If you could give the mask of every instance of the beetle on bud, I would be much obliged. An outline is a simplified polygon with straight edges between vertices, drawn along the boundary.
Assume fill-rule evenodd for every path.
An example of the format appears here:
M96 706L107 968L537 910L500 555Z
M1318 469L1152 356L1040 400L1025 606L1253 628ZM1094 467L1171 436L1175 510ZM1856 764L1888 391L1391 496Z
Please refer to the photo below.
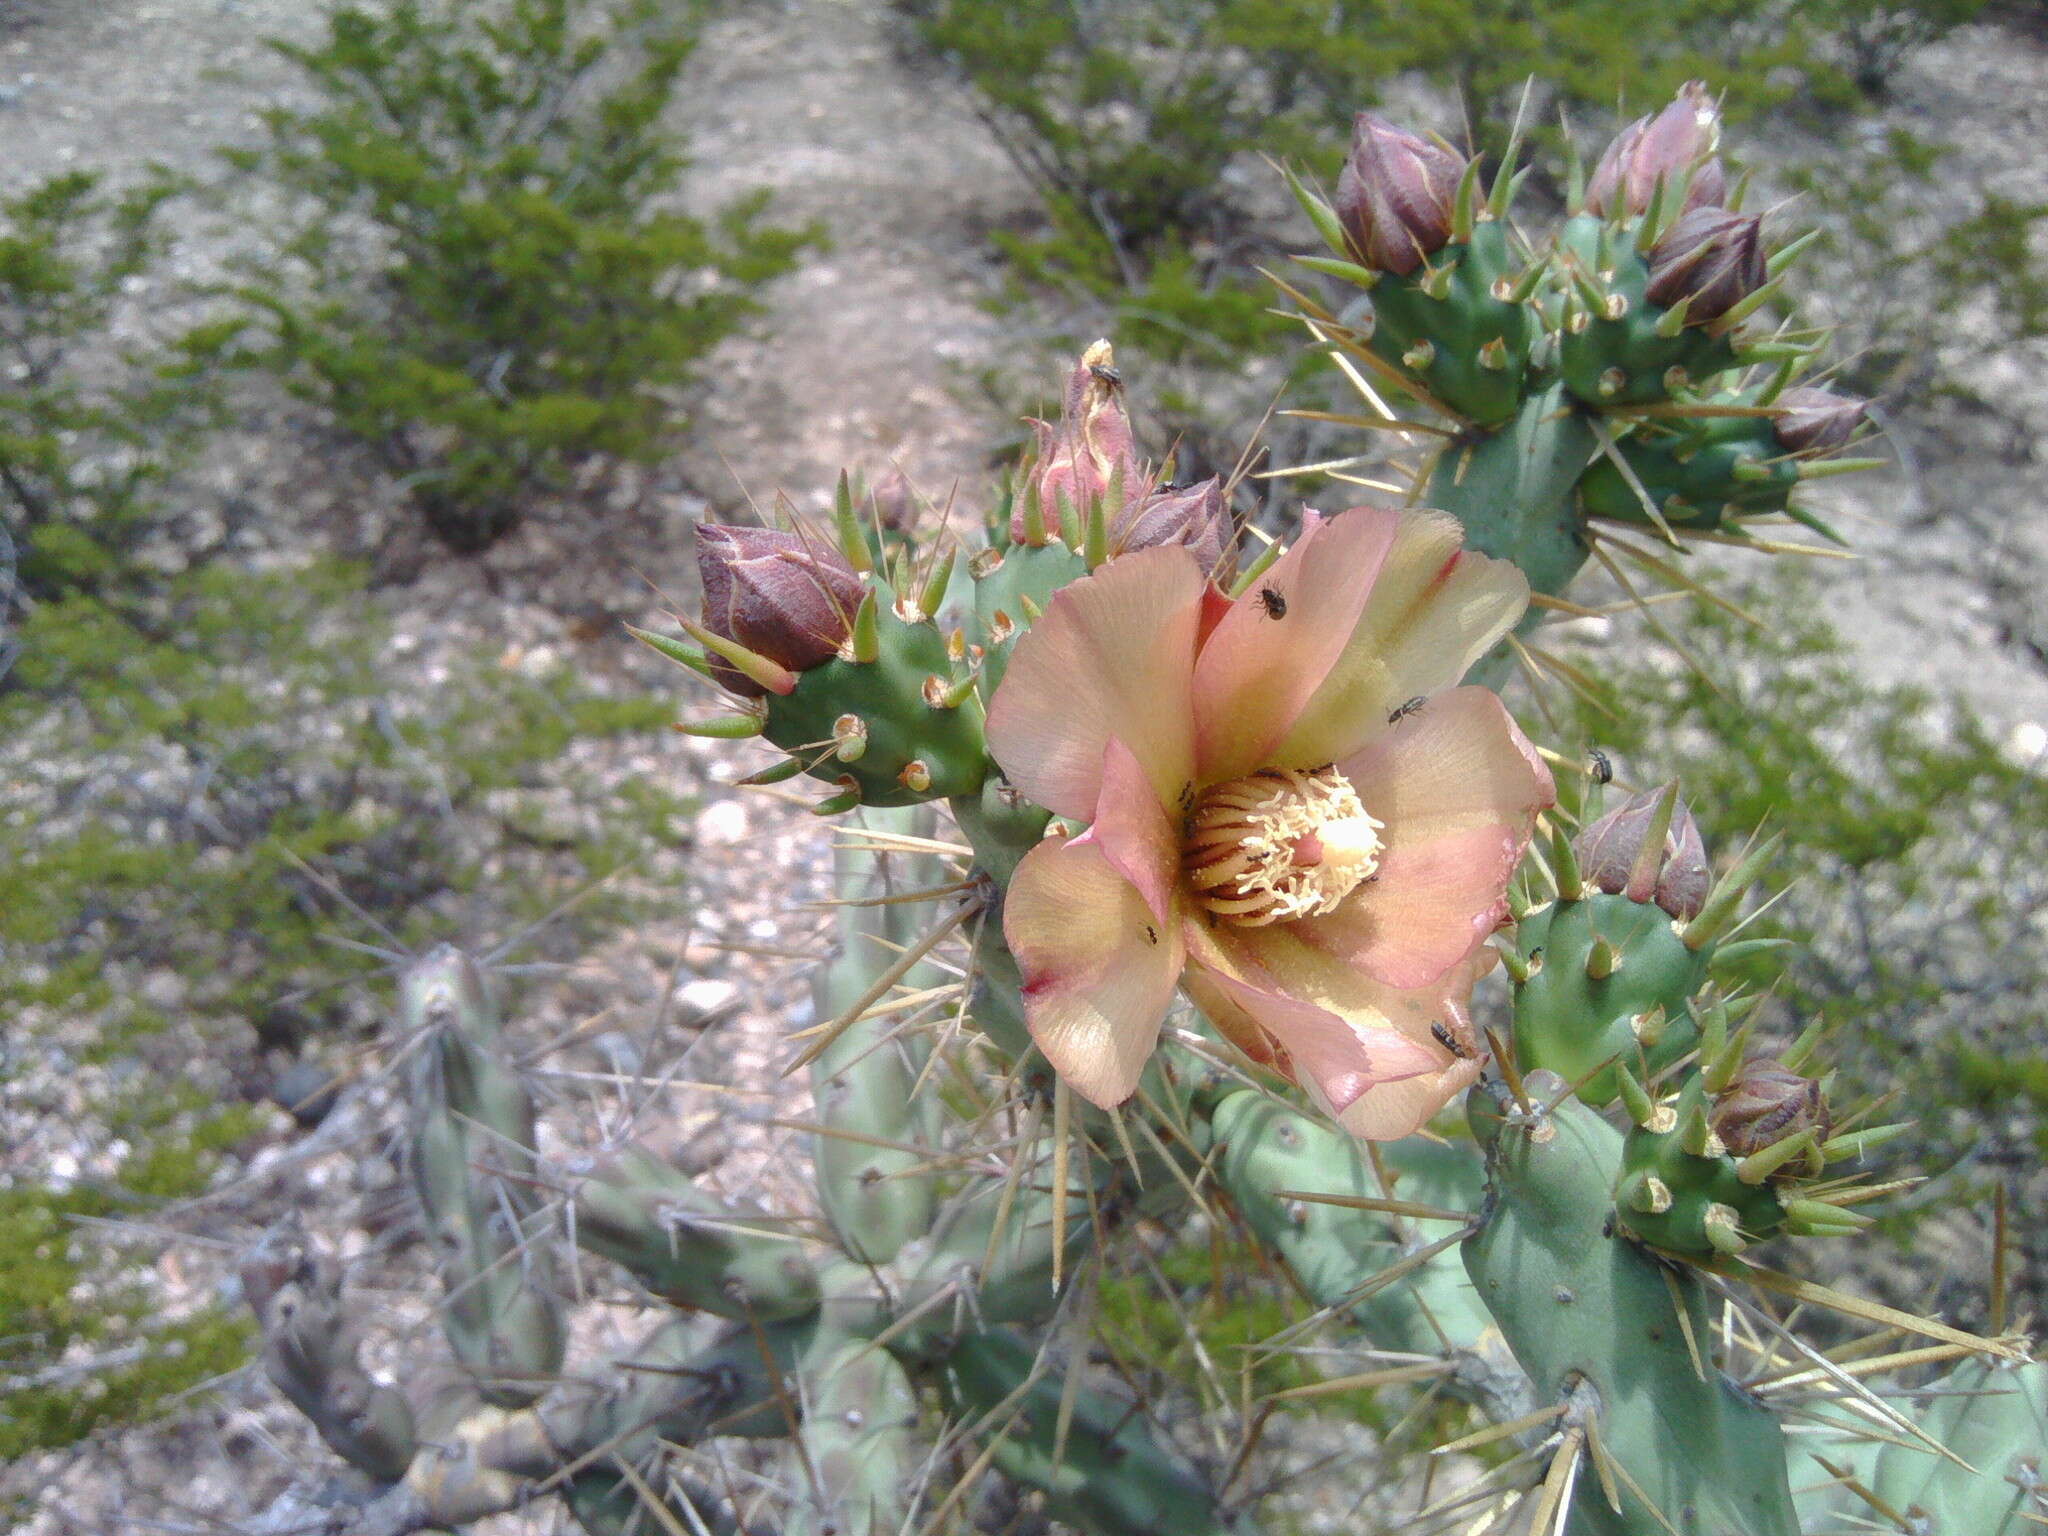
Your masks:
M1832 1120L1821 1083L1784 1068L1776 1060L1759 1059L1747 1062L1714 1102L1710 1124L1731 1156L1744 1158L1806 1131L1813 1131L1816 1144L1827 1140Z
M1705 205L1681 215L1650 250L1650 277L1645 295L1652 302L1669 308L1685 302L1685 323L1695 327L1718 319L1765 284L1768 274L1761 236L1761 218Z
M1780 413L1773 421L1773 433L1780 446L1793 453L1828 454L1845 446L1868 417L1869 401L1816 387L1804 387L1786 390L1776 401Z
M1030 473L1048 537L1058 534L1063 503L1083 519L1120 482L1129 501L1135 502L1150 479L1137 451L1122 398L1122 379L1115 369L1112 345L1100 339L1087 348L1069 375L1059 423L1032 422L1037 438L1037 463ZM1022 507L1012 515L1012 541L1025 542L1030 532Z
M1451 240L1457 189L1469 161L1440 144L1397 127L1372 113L1359 113L1355 121L1353 144L1337 185L1334 208L1356 262L1370 269L1405 277Z
M1712 876L1698 827L1687 808L1676 800L1676 785L1638 794L1584 829L1572 843L1583 880L1610 894L1623 894L1635 902L1658 905L1674 919L1689 920L1704 908Z
M1660 182L1672 187L1689 176L1682 212L1720 203L1727 184L1716 154L1720 127L1719 109L1703 84L1695 80L1682 86L1673 101L1657 114L1636 119L1621 130L1602 155L1586 188L1585 205L1592 214L1636 216L1647 212Z
M831 660L847 637L863 596L860 578L835 545L790 531L702 523L696 530L698 563L703 593L703 628L790 671L803 671ZM710 663L719 682L738 697L756 698L769 690L715 655Z

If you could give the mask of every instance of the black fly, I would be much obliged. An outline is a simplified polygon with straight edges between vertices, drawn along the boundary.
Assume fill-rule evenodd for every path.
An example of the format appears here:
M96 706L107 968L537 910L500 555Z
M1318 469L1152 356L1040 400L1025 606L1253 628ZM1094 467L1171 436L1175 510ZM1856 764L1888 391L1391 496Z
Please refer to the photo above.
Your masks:
M1284 618L1288 610L1287 599L1271 586L1261 588L1258 593L1258 598L1269 618L1276 620Z
M1387 717L1388 724L1392 725L1416 713L1426 704L1427 700L1425 696L1415 696L1404 702Z
M1613 777L1613 770L1611 762L1606 753L1598 748L1590 750L1590 764L1596 781L1603 785L1611 784Z
M1090 363L1089 368L1090 373L1096 380L1109 386L1113 389L1122 387L1123 378L1119 370L1108 364Z

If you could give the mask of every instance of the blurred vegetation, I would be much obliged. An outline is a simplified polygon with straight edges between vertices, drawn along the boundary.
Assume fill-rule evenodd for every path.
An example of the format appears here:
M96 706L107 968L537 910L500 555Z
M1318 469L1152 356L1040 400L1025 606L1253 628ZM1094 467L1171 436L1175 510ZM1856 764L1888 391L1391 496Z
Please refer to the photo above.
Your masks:
M362 445L401 486L435 537L458 552L484 549L544 504L562 513L594 504L610 470L666 458L684 426L686 392L707 352L759 309L755 294L820 236L761 223L765 191L737 200L705 222L675 208L684 145L664 120L696 42L701 6L660 0L508 0L487 5L403 0L387 8L339 7L317 45L271 44L298 68L316 104L269 108L261 147L226 153L276 203L262 217L279 231L273 252L247 270L237 290L253 320L247 348L342 437Z
M1608 645L1598 653L1599 703L1552 693L1565 736L1603 747L1629 782L1643 786L1678 777L1713 851L1725 857L1759 828L1783 832L1787 842L1765 882L1777 899L1743 936L1787 938L1791 947L1747 960L1749 984L1773 990L1769 1013L1788 1039L1816 1017L1832 1025L1843 1098L1900 1095L1880 1119L1913 1119L1917 1132L1879 1156L1880 1167L1930 1177L1925 1187L1886 1203L1892 1232L1907 1240L1919 1217L1955 1207L1988 1212L1990 1187L2004 1182L2020 1210L2040 1205L2048 1146L2048 1035L2042 1030L2048 959L2048 763L2017 761L1962 704L1915 687L1871 684L1821 615L1810 577L1782 570L1766 583L1730 596L1769 622L1759 628L1702 604L1683 631L1702 672L1679 665L1668 651ZM2037 1303L2048 1298L2048 1233L2018 1222L2013 1235ZM1955 1275L1959 1304L1978 1306L1981 1276Z

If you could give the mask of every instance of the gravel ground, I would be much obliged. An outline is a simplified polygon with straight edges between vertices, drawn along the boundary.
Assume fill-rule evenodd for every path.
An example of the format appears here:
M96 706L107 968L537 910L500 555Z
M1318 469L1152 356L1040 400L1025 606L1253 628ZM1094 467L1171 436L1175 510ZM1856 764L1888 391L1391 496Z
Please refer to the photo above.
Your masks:
M1027 193L954 92L895 57L882 0L786 0L753 5L716 25L694 67L687 111L699 171L690 196L708 205L755 184L775 188L777 217L826 221L834 246L777 289L760 335L726 347L693 449L648 487L664 530L652 546L585 561L527 535L482 563L438 566L385 594L419 677L478 645L537 669L567 649L620 686L669 687L661 668L571 637L566 611L644 617L647 586L686 592L685 527L698 516L727 516L781 488L803 507L821 507L838 466L897 463L940 496L959 475L966 505L993 423L967 401L959 380L1018 344L980 305L996 278L978 232L1020 215ZM694 822L635 879L672 885L678 916L622 935L569 971L519 980L515 1039L536 1048L582 1026L575 1042L544 1057L552 1092L543 1150L566 1160L632 1120L651 1127L725 1192L795 1201L791 1134L765 1122L806 1112L807 1095L777 1072L808 1005L789 953L816 953L825 832L785 796L721 787L758 763L746 747L681 739L585 753L586 777L663 774L702 794ZM1954 344L1970 381L2008 402L2012 420L1992 426L1953 406L1895 413L1904 469L1838 492L1831 503L1853 528L1862 558L1826 566L1822 600L1877 679L1907 679L1971 701L2018 750L2048 725L2048 521L2039 512L2032 442L2048 424L2038 348L1984 352L1960 315ZM319 10L310 0L76 0L0 1L0 189L70 166L210 168L212 145L249 140L259 104L287 82L261 37L310 38ZM163 1426L111 1435L0 1472L0 1494L36 1490L32 1536L219 1527L327 1459L303 1425L261 1382L239 1381ZM355 1211L342 1243L380 1315L374 1364L403 1371L410 1339L429 1328L417 1252L388 1238L390 1163L362 1152L393 1119L390 1084L368 1059L360 1082L313 1138L277 1126L216 1194L220 1236L239 1240L290 1205ZM2012 135L2037 143L2048 112L2048 61L2038 40L1976 27L1931 51L1900 81L1896 118L1957 144L1956 179L1991 181L2018 197L2048 197L2048 165L2010 154ZM254 421L201 476L202 494L254 498L277 528L278 555L315 543L361 486L335 474L312 444ZM0 1103L0 1154L15 1171L104 1173L117 1151L76 1124L95 1085L18 1080ZM171 284L212 273L244 234L231 219L192 208L176 262L123 321L139 331ZM186 1241L162 1247L152 1275L166 1309L189 1307L229 1286L222 1249ZM631 1327L631 1309L597 1302L578 1313L579 1343L597 1346ZM692 1083L650 1096L639 1075L681 1060ZM477 1527L486 1532L547 1529L524 1515Z

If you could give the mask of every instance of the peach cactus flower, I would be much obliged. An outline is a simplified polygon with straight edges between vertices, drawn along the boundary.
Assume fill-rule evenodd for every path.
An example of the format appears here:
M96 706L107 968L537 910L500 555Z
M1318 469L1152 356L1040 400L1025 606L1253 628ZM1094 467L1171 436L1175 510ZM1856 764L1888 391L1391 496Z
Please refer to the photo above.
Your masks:
M1505 888L1553 787L1547 770L1493 692L1457 681L1525 610L1528 586L1516 566L1463 551L1460 525L1444 515L1357 508L1309 526L1271 570L1235 602L1215 590L1187 549L1168 545L1119 557L1061 590L1022 638L990 709L990 751L1019 792L1088 830L1038 844L1019 865L1005 900L1004 933L1020 965L1028 1024L1050 1064L1084 1098L1108 1108L1133 1093L1178 986L1246 1053L1296 1078L1352 1133L1385 1140L1411 1133L1479 1075L1481 1053L1467 1011L1472 986L1492 958L1483 942L1505 916Z

